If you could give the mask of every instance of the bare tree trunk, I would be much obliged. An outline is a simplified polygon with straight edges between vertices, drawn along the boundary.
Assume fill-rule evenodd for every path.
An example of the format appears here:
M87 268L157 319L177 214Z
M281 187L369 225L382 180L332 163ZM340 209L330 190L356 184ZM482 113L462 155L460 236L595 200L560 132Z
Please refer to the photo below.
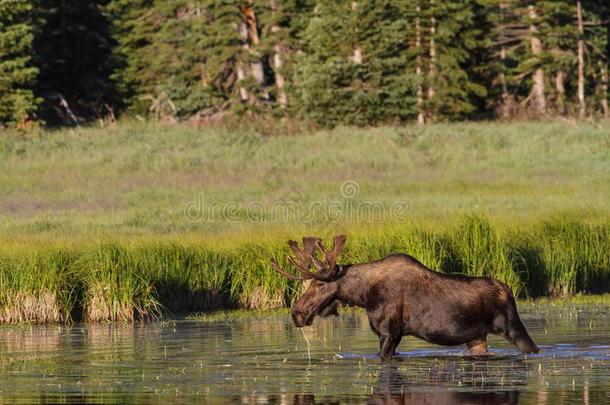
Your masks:
M508 86L506 76L504 69L501 73L499 78L502 90L501 99L501 104L499 110L499 116L503 119L508 119L512 114L512 102L510 94L508 90ZM500 58L503 69L505 68L507 55L506 47L503 43L500 50ZM502 18L502 24L506 23L504 20L506 5L506 3L502 2L499 5Z
M547 106L545 94L545 76L543 68L537 68L533 74L533 80L532 95L535 110L537 115L540 116L546 114ZM535 22L538 18L536 10L533 5L528 5L528 16L532 21L529 28L530 36L530 44L533 55L540 55L542 51L542 44L537 35L539 31Z
M502 94L500 98L500 105L497 110L499 117L503 119L507 119L511 117L514 111L514 105L512 96L508 91L508 83L506 79L506 73L503 72L506 67L506 46L503 42L500 51L500 61L502 65L502 71L499 77L500 85L502 88ZM500 4L500 8L501 28L506 24L506 3L502 1Z
M512 106L511 97L509 93L508 88L506 77L506 75L503 71L500 75L500 81L502 89L501 100L501 104L499 110L501 119L506 119L510 118L512 110ZM503 44L500 51L500 57L502 62L502 66L505 67L506 55L506 49Z
M601 97L602 95L601 101L602 111L605 119L610 118L610 115L608 102L609 76L608 67L606 63L602 61L601 72Z
M237 77L237 82L241 101L245 103L249 101L250 97L248 90L244 86L243 84L246 79L245 69L242 62L238 60L236 69ZM242 21L238 27L238 31L242 40L242 48L246 50L250 49L249 48L248 39L248 31L245 22Z
M423 109L424 100L423 99L423 87L422 82L423 82L421 62L421 19L420 21L421 7L418 1L416 7L415 34L415 46L417 51L416 62L416 74L420 81L417 88L417 122L420 126L425 124L425 113Z
M353 50L352 61L356 64L362 64L363 60L362 50L360 46L356 44ZM358 7L358 3L356 1L352 1L351 4L351 8L353 12L356 12Z
M566 76L565 71L559 70L556 75L555 82L557 97L556 104L559 114L565 115L566 111L565 100L565 80Z
M608 58L603 64L602 69L602 83L603 93L602 106L605 118L610 120L610 113L608 110L608 105L609 89L608 85L609 81L609 75L610 53L610 18L608 18L606 24L606 54Z
M288 98L285 89L285 78L282 72L283 66L283 56L285 52L285 48L279 39L273 48L273 55L272 59L276 82L277 90L277 100L280 106L284 109L288 104ZM271 0L270 4L273 14L277 13L277 0ZM276 25L271 26L271 32L278 36L280 28Z
M269 94L264 90L265 78L263 65L257 53L256 49L260 43L260 39L258 33L257 21L253 5L253 0L248 0L248 2L242 11L243 15L243 20L240 26L240 35L241 33L243 47L250 56L252 61L250 63L250 72L255 82L260 86L262 96L268 100ZM252 102L255 101L247 95L246 100L242 95L242 100ZM245 78L245 73L242 66L242 70L241 75ZM240 68L238 68L238 80L240 80Z
M576 0L576 7L579 38L578 43L578 90L579 112L580 118L585 118L587 113L586 112L585 87L585 77L584 68L585 70L584 59L585 46L584 37L584 29L582 13L581 0Z
M430 30L429 53L429 68L428 77L429 81L428 86L428 100L431 101L433 100L436 94L435 83L437 72L436 61L437 57L436 40L436 34L437 30L436 23L436 19L434 15L434 6L435 0L429 0L432 7L432 14L430 18ZM429 114L431 120L434 120L434 112L430 111Z

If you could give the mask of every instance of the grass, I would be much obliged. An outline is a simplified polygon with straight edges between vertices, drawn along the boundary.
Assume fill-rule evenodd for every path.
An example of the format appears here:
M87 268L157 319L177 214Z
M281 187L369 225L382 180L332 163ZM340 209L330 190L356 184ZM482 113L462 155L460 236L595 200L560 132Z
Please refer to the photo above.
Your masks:
M610 147L609 124L515 123L470 123L417 127L345 128L286 136L268 135L254 128L219 129L125 123L112 129L81 128L34 134L5 133L0 139L0 313L0 323L30 322L64 322L73 318L93 321L147 319L163 315L231 308L268 310L289 305L301 292L303 287L274 273L268 264L271 257L286 265L286 240L308 234L331 235L347 232L349 238L343 260L353 263L377 259L393 252L408 252L430 267L447 272L491 276L506 282L519 297L565 297L581 293L610 292Z
M33 322L64 322L73 318L91 321L127 321L156 318L165 314L172 315L231 308L269 310L289 306L302 290L301 283L290 281L274 272L269 265L270 258L275 258L288 268L286 238L281 234L267 234L263 240L253 244L250 238L229 240L189 239L182 240L126 239L90 244L49 245L41 244L31 248L21 245L5 246L0 257L0 286L5 293L0 304L0 323ZM566 297L578 294L610 291L610 223L590 225L578 222L546 221L519 232L499 232L484 215L467 215L454 227L442 232L425 229L412 224L397 224L380 229L360 228L352 231L342 261L348 263L371 261L396 252L408 252L431 267L444 272L495 277L507 283L516 295L523 298L544 296Z
M296 224L320 228L328 224L391 223L398 217L423 225L437 224L445 229L463 213L482 212L495 222L511 226L562 214L576 219L607 218L610 211L610 148L609 125L580 124L575 128L562 123L469 123L418 127L345 128L286 136L268 136L250 128L226 130L126 123L113 129L80 128L32 135L3 134L0 138L0 237L75 238L201 234L223 237L244 231L279 230L292 234ZM341 188L347 180L356 186L351 195ZM401 213L390 210L398 202L405 203Z
M70 319L75 300L74 291L72 287L72 276L69 270L69 266L74 257L69 250L50 247L43 250L33 251L20 247L12 249L1 249L0 254L0 292L0 323L37 322L35 323L62 322Z

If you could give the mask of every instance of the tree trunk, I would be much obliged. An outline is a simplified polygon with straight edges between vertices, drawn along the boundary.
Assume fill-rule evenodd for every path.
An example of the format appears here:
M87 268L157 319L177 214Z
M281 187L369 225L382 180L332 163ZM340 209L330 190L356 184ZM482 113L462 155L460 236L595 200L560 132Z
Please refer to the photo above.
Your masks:
M506 75L503 70L500 76L500 81L502 89L501 100L501 104L499 110L499 114L502 119L508 119L511 117L513 109L513 105L509 91L506 78ZM501 47L500 56L503 68L504 70L506 58L506 48L504 45Z
M605 119L610 118L609 106L608 104L609 76L608 67L606 63L602 61L601 72L601 103L603 115Z
M420 126L425 124L425 113L423 107L424 102L423 97L423 82L421 62L421 19L420 21L421 7L418 1L416 7L415 32L415 46L417 51L416 62L416 75L420 81L417 88L417 122Z
M546 114L547 106L545 94L545 76L543 68L537 68L533 74L533 83L531 96L533 100L535 111L537 116L541 116ZM529 28L530 36L530 44L533 55L540 55L542 51L542 44L540 40L537 36L539 31L535 22L538 18L536 10L533 5L528 5L528 15L531 20L531 24Z
M356 64L362 64L363 60L362 49L357 43L354 47L352 57L352 61ZM353 12L357 12L358 5L356 1L352 1L351 4L351 8Z
M285 89L285 78L282 72L283 66L283 60L285 52L285 48L279 38L273 48L273 56L272 58L277 90L277 100L280 107L285 108L288 104L288 98ZM275 16L277 13L277 0L271 0L270 4L272 12ZM273 25L271 28L271 32L275 35L279 34L280 30L279 26Z
M509 119L512 114L513 110L513 106L512 99L508 90L508 86L505 71L507 55L506 47L503 43L500 50L500 59L502 67L502 71L500 74L499 79L502 90L501 97L501 104L498 110L500 118L505 119ZM505 17L506 3L502 2L499 5L502 18L502 26L505 22L504 17Z
M564 115L566 113L565 98L565 80L566 76L564 71L560 70L556 73L555 84L557 96L556 105L558 111L560 115Z
M243 14L243 22L240 31L242 33L243 45L252 60L250 63L250 71L252 76L259 87L263 98L268 99L270 95L264 90L265 78L264 68L256 49L260 43L260 39L258 32L257 21L253 5L253 0L249 0L242 12ZM251 102L255 100L250 100Z
M580 118L585 118L586 116L585 84L585 67L584 54L585 50L584 33L584 29L582 13L581 1L577 0L576 3L577 20L579 37L578 42L578 91L579 113Z
M608 101L609 93L608 95L609 87L608 89L609 77L610 53L610 16L607 16L606 29L606 53L607 59L602 67L603 71L602 78L602 86L604 90L603 98L602 103L605 118L608 119L610 118L610 113L608 110Z
M434 15L435 12L434 7L435 0L430 0L431 7L430 28L429 55L428 89L428 99L430 102L436 97L435 81L437 73L436 61L437 57L436 38L437 27L436 26L436 19ZM434 111L429 111L430 120L434 120Z
M249 101L250 97L249 93L247 89L243 84L246 79L246 75L244 66L243 62L239 61L238 60L236 69L237 77L237 82L241 101L245 103ZM248 41L248 31L245 22L242 21L238 27L238 31L242 40L242 48L246 50L250 49L249 48Z

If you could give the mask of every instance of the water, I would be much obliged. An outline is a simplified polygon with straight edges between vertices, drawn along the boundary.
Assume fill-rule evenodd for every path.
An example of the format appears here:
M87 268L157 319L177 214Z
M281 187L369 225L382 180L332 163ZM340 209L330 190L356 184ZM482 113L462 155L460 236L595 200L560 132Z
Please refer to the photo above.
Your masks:
M0 326L0 403L77 403L90 402L123 403L129 402L162 403L175 402L224 403L228 402L294 404L330 403L388 403L505 404L610 403L610 306L568 307L530 306L521 307L522 316L533 338L543 350L543 354L525 356L499 338L491 337L490 342L494 356L482 359L469 357L463 348L446 348L426 344L414 338L405 338L399 347L400 357L392 362L383 362L375 356L378 343L363 312L352 312L339 318L316 321L312 327L301 330L294 327L288 316L209 321L187 320L146 324L109 324L61 326Z

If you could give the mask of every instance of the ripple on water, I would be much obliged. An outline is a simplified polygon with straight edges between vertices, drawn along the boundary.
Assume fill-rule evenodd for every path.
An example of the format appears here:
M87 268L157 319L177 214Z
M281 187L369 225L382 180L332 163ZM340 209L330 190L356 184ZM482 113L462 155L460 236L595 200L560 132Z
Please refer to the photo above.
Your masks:
M570 403L610 403L610 325L607 321L610 310L580 311L577 317L563 315L556 308L551 315L526 308L522 310L527 327L543 352L526 356L499 338L490 338L491 356L470 356L463 347L450 348L428 345L414 338L405 338L395 361L382 362L375 354L379 342L369 330L367 318L362 314L350 314L338 319L318 320L313 327L300 330L293 327L288 316L265 319L250 318L211 322L183 321L140 324L4 327L0 328L0 403L25 402L183 402L189 400L204 402L314 403L331 401L363 403L536 403L541 404Z

